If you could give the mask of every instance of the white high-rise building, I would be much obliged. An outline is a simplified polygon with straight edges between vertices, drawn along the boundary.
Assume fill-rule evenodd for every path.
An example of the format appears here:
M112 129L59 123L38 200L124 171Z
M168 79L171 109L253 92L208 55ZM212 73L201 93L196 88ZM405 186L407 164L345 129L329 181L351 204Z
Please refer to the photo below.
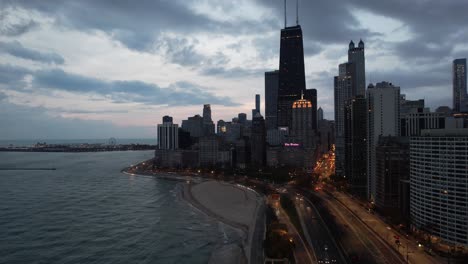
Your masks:
M369 198L374 199L376 194L376 148L380 136L399 136L400 132L400 87L395 86L391 83L387 82L382 82L375 85L371 84L368 86L367 95L368 112L367 135L367 153L368 157L367 161L368 193Z
M427 233L453 245L468 246L468 146L468 129L434 129L432 130L422 130L421 135L410 138L410 214L413 228Z
M167 116L163 116L163 124L158 124L157 126L157 130L158 148L160 149L167 150L171 150L178 149L178 124L173 124L172 119L172 117Z

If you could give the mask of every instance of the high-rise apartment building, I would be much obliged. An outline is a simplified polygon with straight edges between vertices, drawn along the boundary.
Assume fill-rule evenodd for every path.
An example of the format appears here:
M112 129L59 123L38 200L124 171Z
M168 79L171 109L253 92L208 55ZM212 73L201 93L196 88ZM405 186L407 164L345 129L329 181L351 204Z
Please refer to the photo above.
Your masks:
M158 149L163 150L173 150L178 149L178 124L173 124L172 119L172 117L168 116L164 116L163 119L163 123L157 125L157 129Z
M339 65L339 75L334 77L334 97L335 119L335 134L336 140L335 155L336 159L335 164L335 173L339 176L343 176L345 172L345 122L344 124L345 110L346 102L354 96L353 91L355 84L355 76L354 78L355 65L351 63L344 63Z
M466 58L462 59L455 59L453 62L453 102L453 112L458 113L468 111L468 107L467 102L468 104L467 85L467 68Z
M398 136L400 133L400 123L399 119L400 115L400 87L395 86L391 83L387 82L382 82L375 85L369 84L367 91L368 116L367 121L367 153L368 157L367 161L368 191L368 197L375 200L376 190L376 148L380 136Z
M367 198L367 116L367 103L365 97L360 95L346 101L344 118L345 128L345 174L350 192L362 198Z
M378 210L384 214L398 220L405 218L400 209L401 205L404 204L401 200L406 197L399 195L402 193L405 186L405 181L409 181L409 142L408 138L403 137L385 136L381 136L376 147L376 176L375 180L376 184L376 189L375 204Z
M410 137L410 214L413 227L430 235L435 236L450 244L468 246L468 183L467 179L468 171L468 129L436 129L432 130L423 130L420 136Z
M265 121L267 129L273 129L277 128L277 116L278 108L277 110L278 98L279 74L279 70L274 70L276 71L265 72Z

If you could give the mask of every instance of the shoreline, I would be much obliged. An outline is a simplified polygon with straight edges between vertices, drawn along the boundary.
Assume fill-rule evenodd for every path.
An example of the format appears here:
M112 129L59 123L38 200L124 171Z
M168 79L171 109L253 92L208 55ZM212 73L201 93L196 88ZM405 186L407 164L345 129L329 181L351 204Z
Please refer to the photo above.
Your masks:
M187 203L207 216L235 230L239 233L241 239L239 244L232 243L228 244L220 244L212 253L209 263L239 263L254 263L258 262L259 257L263 257L262 241L253 241L253 235L258 236L265 228L260 226L264 224L265 204L264 196L249 187L236 183L210 178L209 175L187 174L183 175L178 172L154 172L143 169L153 160L151 159L139 163L121 170L122 173L130 175L152 176L165 180L182 182L182 189L179 196ZM236 206L241 206L240 211L233 212L228 210ZM243 218L235 217L243 214L239 212L251 214ZM245 200L242 205L234 197ZM219 199L213 199L215 195L220 196ZM228 190L232 191L228 196ZM241 210L245 207L247 211ZM227 201L230 197L231 201Z

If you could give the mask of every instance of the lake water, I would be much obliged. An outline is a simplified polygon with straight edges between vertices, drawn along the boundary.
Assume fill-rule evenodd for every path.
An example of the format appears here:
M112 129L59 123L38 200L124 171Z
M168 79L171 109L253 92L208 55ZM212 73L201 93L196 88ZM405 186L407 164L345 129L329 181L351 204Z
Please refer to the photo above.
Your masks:
M24 153L0 152L0 168L22 168L53 167L55 171L0 171L0 263L207 263L212 252L221 244L234 242L239 240L234 231L196 210L179 197L180 184L148 176L131 176L120 173L121 169L139 161L151 158L153 151L134 152L68 153Z

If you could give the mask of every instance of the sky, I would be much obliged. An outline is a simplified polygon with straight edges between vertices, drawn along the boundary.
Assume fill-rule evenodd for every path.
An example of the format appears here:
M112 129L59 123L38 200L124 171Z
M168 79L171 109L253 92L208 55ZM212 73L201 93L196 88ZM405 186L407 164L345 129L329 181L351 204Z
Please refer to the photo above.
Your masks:
M257 92L262 98L262 114L264 109L264 72L277 69L279 62L280 29L285 26L283 0L141 0L137 1L117 0L86 0L74 1L52 0L37 1L19 0L0 0L0 140L24 139L117 138L150 138L156 136L156 126L164 115L172 115L176 124L190 116L202 113L203 103L211 104L213 120L228 120L242 112L250 117ZM425 99L426 105L432 109L442 105L451 106L452 90L451 64L454 59L468 57L468 0L385 0L299 0L299 23L303 29L307 88L316 88L318 92L318 106L323 108L326 119L333 119L333 76L338 75L338 65L347 61L348 41L365 41L366 82L388 81L399 86L408 99ZM288 26L295 25L296 0L287 0Z

